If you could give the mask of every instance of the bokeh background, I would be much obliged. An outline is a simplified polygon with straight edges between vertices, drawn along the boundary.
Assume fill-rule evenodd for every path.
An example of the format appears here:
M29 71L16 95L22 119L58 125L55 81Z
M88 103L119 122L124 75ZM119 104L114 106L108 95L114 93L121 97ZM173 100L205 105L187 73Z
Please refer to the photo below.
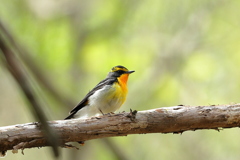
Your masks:
M15 52L19 59L24 65L25 71L29 76L29 81L33 84L35 91L43 109L49 120L57 120L65 118L68 113L84 96L87 92L106 76L112 67L119 64L136 71L129 79L129 92L127 100L120 110L127 112L131 109L142 110L179 105L206 105L240 103L240 72L239 68L240 60L240 1L236 0L229 1L223 0L182 0L178 1L150 0L146 1L126 0L91 0L87 1L69 0L43 0L39 1L31 0L1 0L0 9L0 19L13 36L15 41L23 48L24 54L19 54ZM59 159L63 160L92 159L107 160L128 159L134 160L157 159L200 160L204 159L219 160L240 160L240 129L225 129L219 132L213 130L189 131L179 134L149 134L93 140L87 142L80 150L68 149L60 149L61 155ZM36 121L36 117L32 113L28 102L15 80L4 65L4 58L0 56L0 126L12 125ZM23 160L29 159L40 160L44 159L49 160L54 159L51 148L24 149L25 155L8 153L6 160Z

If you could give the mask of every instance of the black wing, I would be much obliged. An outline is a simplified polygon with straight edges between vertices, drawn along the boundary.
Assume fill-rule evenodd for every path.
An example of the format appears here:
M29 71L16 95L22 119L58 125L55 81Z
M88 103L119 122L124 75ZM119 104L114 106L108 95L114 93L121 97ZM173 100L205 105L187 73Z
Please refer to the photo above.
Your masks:
M69 116L65 118L66 119L64 120L73 118L76 113L81 109L88 104L88 99L93 93L94 95L94 92L102 88L106 85L110 85L114 83L117 79L115 78L107 78L103 80L96 85L82 100L70 111L70 115Z

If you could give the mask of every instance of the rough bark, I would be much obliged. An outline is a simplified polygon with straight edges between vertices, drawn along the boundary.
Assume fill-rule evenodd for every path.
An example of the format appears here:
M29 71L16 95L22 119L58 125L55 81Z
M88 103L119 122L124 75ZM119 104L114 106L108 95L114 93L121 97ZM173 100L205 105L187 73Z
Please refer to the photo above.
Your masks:
M217 129L236 127L240 127L240 104L232 104L234 105L202 106L182 106L166 107L143 111L135 112L114 114L97 117L93 117L89 119L84 119L62 120L48 122L51 127L55 130L59 137L60 144L66 147L65 143L76 141L85 141L99 138L121 136L126 136L129 134L156 133L181 133L188 130L207 129ZM0 151L14 150L15 151L19 149L49 146L46 139L44 138L40 123L33 123L21 124L10 126L0 127Z

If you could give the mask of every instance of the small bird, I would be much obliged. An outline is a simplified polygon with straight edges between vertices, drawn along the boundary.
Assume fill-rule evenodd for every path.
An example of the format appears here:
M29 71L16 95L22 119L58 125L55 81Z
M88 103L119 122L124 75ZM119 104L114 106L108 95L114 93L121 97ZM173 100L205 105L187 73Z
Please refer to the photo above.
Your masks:
M64 119L67 119L78 118L82 119L103 114L103 115L109 113L114 112L121 107L121 105L125 102L128 90L127 85L128 77L128 75L136 71L130 71L126 68L120 65L113 67L105 79L98 83L80 102L77 106L70 111L69 116Z

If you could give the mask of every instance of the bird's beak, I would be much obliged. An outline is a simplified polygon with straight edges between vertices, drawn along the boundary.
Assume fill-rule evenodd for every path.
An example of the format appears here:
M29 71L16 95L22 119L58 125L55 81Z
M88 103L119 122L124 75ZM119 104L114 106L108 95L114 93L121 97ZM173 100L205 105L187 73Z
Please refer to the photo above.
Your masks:
M126 71L127 74L131 74L132 73L136 71Z

